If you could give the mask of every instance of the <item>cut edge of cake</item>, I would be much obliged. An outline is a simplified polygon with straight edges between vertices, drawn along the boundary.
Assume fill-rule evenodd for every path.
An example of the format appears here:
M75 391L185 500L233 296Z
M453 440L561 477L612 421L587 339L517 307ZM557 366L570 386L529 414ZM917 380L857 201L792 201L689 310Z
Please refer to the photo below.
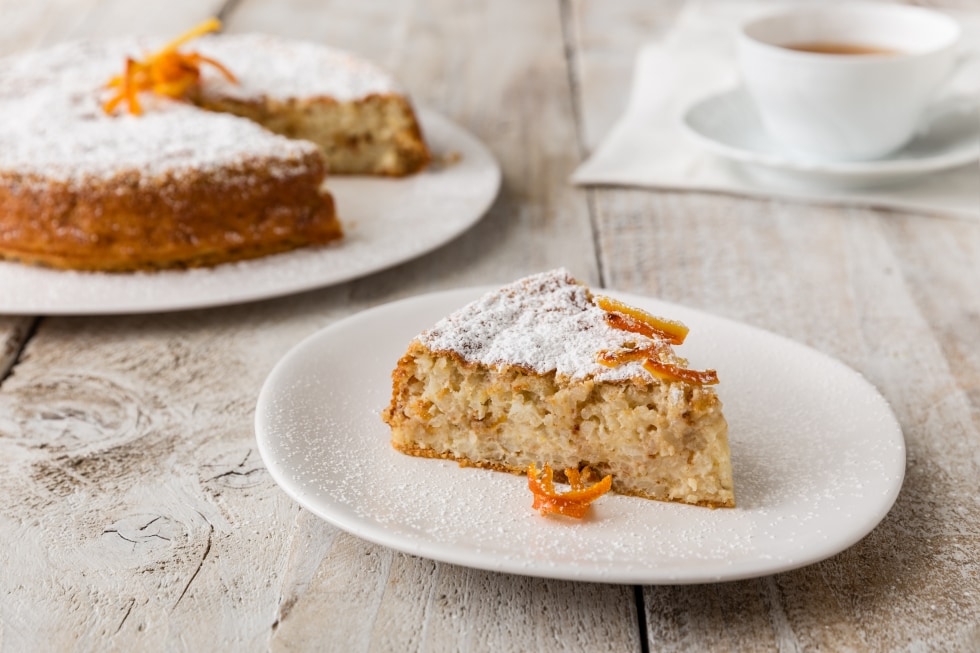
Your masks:
M280 135L315 143L326 157L330 175L406 176L423 170L432 159L418 120L407 94L390 74L371 62L340 49L301 40L287 40L263 34L213 35L201 40L200 46L205 53L221 61L237 62L241 68L237 84L232 84L213 71L208 71L195 101L202 107L247 118Z
M408 100L401 95L376 95L352 101L341 101L328 97L315 97L282 101L272 99L244 100L212 94L199 99L199 105L206 109L239 116L254 122L275 133L291 139L313 142L325 157L330 176L355 175L402 177L422 171L431 162L431 155L422 135L421 127Z

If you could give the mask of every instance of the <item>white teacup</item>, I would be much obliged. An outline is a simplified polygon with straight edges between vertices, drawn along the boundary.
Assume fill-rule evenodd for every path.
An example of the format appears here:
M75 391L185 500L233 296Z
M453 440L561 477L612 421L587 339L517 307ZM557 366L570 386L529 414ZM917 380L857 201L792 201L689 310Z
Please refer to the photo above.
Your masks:
M877 4L845 4L801 7L751 21L740 28L738 39L739 64L743 80L754 101L770 137L793 152L813 159L842 161L882 158L906 144L914 135L926 109L953 70L961 27L953 19L935 11L909 6ZM793 48L839 51L851 46L853 52L844 54L800 50Z

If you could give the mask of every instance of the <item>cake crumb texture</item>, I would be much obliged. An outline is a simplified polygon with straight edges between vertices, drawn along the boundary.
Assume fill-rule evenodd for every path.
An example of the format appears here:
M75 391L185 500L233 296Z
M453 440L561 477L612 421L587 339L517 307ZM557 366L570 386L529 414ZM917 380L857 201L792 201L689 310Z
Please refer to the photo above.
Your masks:
M598 350L627 345L645 346L644 337L606 327L603 311L593 304L591 292L562 269L527 278L490 293L454 313L412 341L393 373L393 395L382 417L392 428L392 446L409 455L457 460L461 464L523 474L531 463L551 465L555 469L591 467L599 476L613 474L613 490L622 494L715 507L735 506L727 431L720 401L711 387L656 379L637 364L610 369L594 363Z

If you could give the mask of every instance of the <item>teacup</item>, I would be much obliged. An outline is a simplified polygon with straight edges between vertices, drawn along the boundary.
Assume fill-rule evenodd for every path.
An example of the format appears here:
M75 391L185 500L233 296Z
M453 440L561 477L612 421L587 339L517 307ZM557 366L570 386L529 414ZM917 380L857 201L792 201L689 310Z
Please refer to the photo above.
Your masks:
M796 154L817 160L850 161L878 159L896 151L912 139L928 107L953 70L961 27L951 17L928 9L899 5L867 4L806 6L752 20L740 28L737 43L740 69L744 83L756 105L768 134L777 142Z

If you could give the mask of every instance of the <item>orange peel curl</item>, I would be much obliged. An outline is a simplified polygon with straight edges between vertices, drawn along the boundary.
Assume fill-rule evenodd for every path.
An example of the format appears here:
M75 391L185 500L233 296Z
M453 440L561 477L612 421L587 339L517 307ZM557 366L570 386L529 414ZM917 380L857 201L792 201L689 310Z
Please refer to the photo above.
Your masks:
M680 322L655 316L641 309L631 306L607 296L595 296L596 305L609 313L607 320L614 327L623 330L639 333L648 337L656 337L666 340L672 344L677 345L683 344L690 329Z
M693 385L713 385L719 382L717 372L711 369L702 371L688 369L675 365L662 362L652 358L644 361L643 367L654 376L661 379L671 381L683 381Z
M143 61L127 57L124 72L111 78L107 84L108 88L115 89L115 93L103 104L103 110L110 115L124 102L130 114L141 115L143 111L138 98L139 93L145 91L176 99L185 99L192 90L200 84L202 64L213 66L228 82L237 83L237 79L231 71L219 62L196 52L181 53L178 48L193 39L221 28L221 22L216 18L211 18L189 30L154 53L147 55Z
M666 350L666 346L656 342L652 345L647 347L634 349L623 349L614 351L606 350L600 351L596 356L596 362L607 367L616 367L624 363L636 361L643 361L649 359L658 359L660 353Z
M614 367L627 362L643 360L643 368L656 378L667 381L680 381L695 385L713 385L719 382L717 372L711 369L702 371L688 369L675 364L662 362L659 355L668 350L670 345L679 345L683 343L689 331L688 327L679 322L658 317L614 299L603 296L595 296L596 305L606 311L605 319L608 325L616 329L642 335L653 340L653 344L640 348L598 352L596 360L599 364L609 367Z
M556 514L580 519L585 516L592 502L611 489L612 475L607 475L600 481L588 487L584 486L583 477L588 475L588 468L581 474L578 469L571 468L565 469L565 474L572 489L562 493L556 491L553 480L553 469L546 464L540 473L533 463L528 468L528 486L534 496L532 508L544 515Z

